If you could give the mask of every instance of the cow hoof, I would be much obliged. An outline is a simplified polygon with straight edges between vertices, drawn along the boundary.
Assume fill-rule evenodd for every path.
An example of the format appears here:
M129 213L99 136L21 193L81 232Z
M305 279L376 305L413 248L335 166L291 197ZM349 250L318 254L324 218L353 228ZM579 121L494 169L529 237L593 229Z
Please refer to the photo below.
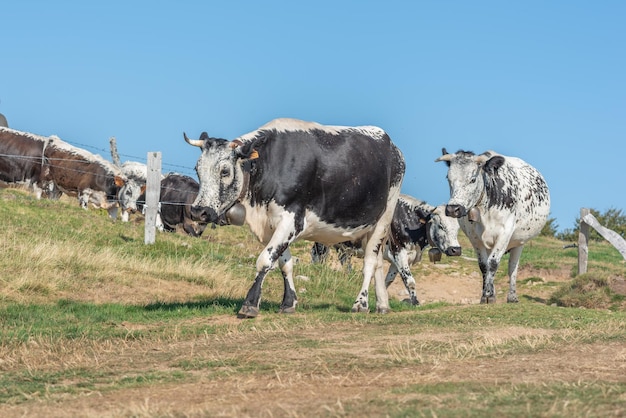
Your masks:
M510 303L518 303L519 301L517 295L513 294L509 294L507 297L507 302Z
M414 306L419 306L420 304L419 300L415 298L407 298L402 300L403 303Z
M296 308L294 307L281 307L279 311L279 313L284 314L293 314L296 312Z
M481 299L480 303L483 304L492 304L496 303L496 298L495 296L491 296L487 297L488 296L482 296Z
M243 305L237 315L238 319L248 319L255 318L257 317L259 313L259 309L256 307Z
M368 308L363 306L360 304L356 304L352 307L351 312L354 313L369 313L369 309Z
M390 308L377 308L376 312L379 314L387 314L391 312Z

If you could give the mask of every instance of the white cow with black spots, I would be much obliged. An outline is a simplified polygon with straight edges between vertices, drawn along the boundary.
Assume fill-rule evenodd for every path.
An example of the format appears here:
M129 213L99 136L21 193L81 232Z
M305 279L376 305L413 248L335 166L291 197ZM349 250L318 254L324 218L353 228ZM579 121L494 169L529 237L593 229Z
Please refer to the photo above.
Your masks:
M519 261L524 245L540 233L548 218L550 209L550 198L548 186L542 175L533 167L519 158L501 155L489 150L477 156L473 152L461 151L450 155L443 147L443 156L435 160L446 162L448 169L447 178L449 183L451 196L446 209L446 215L458 218L461 228L468 237L478 256L478 262L483 278L483 288L481 303L494 303L496 299L494 287L494 278L502 257L506 252L510 253L508 269L509 281L509 291L506 302L519 302L516 290L516 280Z

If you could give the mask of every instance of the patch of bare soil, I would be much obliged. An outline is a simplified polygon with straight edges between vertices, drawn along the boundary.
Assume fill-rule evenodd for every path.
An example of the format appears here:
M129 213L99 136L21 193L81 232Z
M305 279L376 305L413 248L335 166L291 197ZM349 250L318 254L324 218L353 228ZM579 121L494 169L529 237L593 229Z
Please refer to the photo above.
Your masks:
M423 262L419 270L425 274L414 274L418 298L422 304L441 302L447 302L453 304L479 304L482 292L482 277L476 264L474 271L459 270L459 268L453 261L451 264L443 263L436 264ZM554 286L542 286L548 283L557 284L563 283L571 280L569 270L543 270L528 268L522 268L518 271L517 284L518 297L529 297L542 302L546 300L554 290ZM497 303L506 303L506 296L509 289L508 276L506 277L497 277L495 283L497 294ZM402 300L407 297L407 292L401 280L398 276L389 289L389 296ZM508 265L504 264L499 268L506 269Z

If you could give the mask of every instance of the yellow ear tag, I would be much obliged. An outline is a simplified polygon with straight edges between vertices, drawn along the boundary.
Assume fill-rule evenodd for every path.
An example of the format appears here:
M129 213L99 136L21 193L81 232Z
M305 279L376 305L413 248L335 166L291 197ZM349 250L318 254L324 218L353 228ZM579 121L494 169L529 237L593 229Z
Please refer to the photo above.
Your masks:
M254 149L250 155L249 159L255 159L259 158L259 155L257 151L255 150Z

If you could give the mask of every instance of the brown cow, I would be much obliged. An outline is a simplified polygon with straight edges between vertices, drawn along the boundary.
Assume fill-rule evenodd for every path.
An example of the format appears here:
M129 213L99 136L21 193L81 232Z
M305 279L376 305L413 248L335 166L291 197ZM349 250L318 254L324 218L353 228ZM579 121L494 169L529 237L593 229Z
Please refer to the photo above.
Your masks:
M118 202L118 195L121 189L126 183L126 178L118 167L100 156L69 144L53 135L44 151L45 161L47 168L47 179L51 180L61 191L70 195L78 196L81 207L87 209L89 202L95 207L106 209L114 220L117 216Z
M49 138L15 130L4 127L0 127L0 180L9 184L16 184L25 186L34 193L38 199L45 195L52 198L58 198L58 193L55 189L52 182L47 182L44 180L46 167L43 163L43 158L44 150L49 142Z

